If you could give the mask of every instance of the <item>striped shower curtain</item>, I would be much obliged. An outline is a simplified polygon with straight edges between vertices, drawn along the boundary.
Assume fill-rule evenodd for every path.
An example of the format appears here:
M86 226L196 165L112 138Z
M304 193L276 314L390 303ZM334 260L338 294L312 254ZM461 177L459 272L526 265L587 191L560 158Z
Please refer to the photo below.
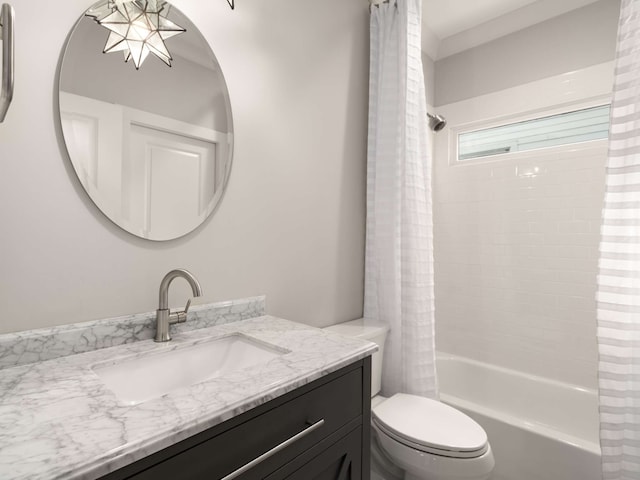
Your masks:
M600 434L603 480L640 480L640 0L622 0L619 26L606 179L606 189L601 236L597 299L599 366Z
M385 350L382 385L384 395L404 392L437 398L434 337L434 290L431 179L425 88L421 55L421 18L422 0L372 1L370 28L370 65L367 185L367 216L364 319L387 323L390 328Z

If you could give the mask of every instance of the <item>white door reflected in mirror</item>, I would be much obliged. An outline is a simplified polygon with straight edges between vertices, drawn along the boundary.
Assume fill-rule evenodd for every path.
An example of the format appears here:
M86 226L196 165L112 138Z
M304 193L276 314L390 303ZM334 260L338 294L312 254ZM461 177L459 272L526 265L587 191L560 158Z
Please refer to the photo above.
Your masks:
M216 142L192 138L175 131L171 133L142 126L134 126L131 130L131 156L129 164L132 168L129 176L131 182L125 194L132 211L142 217L132 219L136 225L144 225L145 237L166 238L175 229L182 231L191 231L204 221L207 215L207 207L213 199L216 188Z

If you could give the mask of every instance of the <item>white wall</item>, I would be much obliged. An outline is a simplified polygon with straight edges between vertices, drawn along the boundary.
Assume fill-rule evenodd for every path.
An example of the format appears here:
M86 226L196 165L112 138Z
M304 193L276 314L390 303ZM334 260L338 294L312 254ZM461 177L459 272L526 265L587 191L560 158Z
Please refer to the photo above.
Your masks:
M449 120L447 129L436 136L434 176L434 221L437 348L450 352L552 378L591 387L596 387L595 293L600 214L603 196L606 141L582 150L558 149L457 166L449 165L451 129L467 124L508 120L578 105L586 99L610 95L620 0L600 0L592 4L452 56L435 61L435 109Z
M93 19L86 17L76 26L73 38L66 50L60 77L60 89L67 92L111 103L119 104L223 132L228 132L224 94L224 81L213 60L204 55L202 61L208 68L175 54L193 45L200 46L198 33L191 28L191 24L181 20L182 16L176 9L172 9L173 21L189 29L185 33L171 38L166 42L174 59L170 68L152 54L137 71L131 61L125 64L123 52L102 53L109 31L97 25ZM168 98L157 92L172 92ZM178 84L190 87L181 89L175 88Z
M600 0L592 4L460 53L438 60L435 64L435 106L443 105L497 91L608 61L614 59L620 0Z
M242 0L232 12L224 0L175 0L176 6L192 18L212 45L230 88L236 138L234 163L228 190L218 211L204 226L182 239L159 244L135 238L115 227L96 209L82 189L64 153L54 99L56 71L66 35L90 2L77 0L58 2L13 0L16 16L16 90L13 104L0 130L0 221L0 332L9 332L157 309L157 290L162 276L175 266L191 269L203 285L205 302L266 294L269 313L319 326L358 317L362 313L368 63L368 12L366 2L324 1ZM187 289L176 280L171 302L178 306L186 299Z
M603 197L607 142L602 140L565 148L554 148L454 164L452 142L456 128L484 123L510 121L609 101L612 86L613 62L603 64L439 107L438 111L448 118L448 127L436 136L434 175L434 229L436 316L436 341L438 349L546 377L595 388L597 364L595 296L600 219Z

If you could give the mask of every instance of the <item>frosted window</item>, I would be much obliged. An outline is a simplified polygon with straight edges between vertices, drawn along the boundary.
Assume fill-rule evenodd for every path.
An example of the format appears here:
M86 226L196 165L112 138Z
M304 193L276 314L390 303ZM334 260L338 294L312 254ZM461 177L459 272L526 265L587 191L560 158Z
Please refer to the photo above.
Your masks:
M524 151L608 138L610 105L604 105L545 117L459 134L458 139L458 160L461 161L507 153Z

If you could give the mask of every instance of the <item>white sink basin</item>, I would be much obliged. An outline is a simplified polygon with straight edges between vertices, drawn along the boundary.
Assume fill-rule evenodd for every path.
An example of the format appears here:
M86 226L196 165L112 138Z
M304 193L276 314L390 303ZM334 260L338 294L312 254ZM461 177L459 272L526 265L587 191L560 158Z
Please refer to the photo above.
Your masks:
M93 370L122 403L133 405L158 397L179 389L244 368L264 363L289 351L259 342L240 334L234 334L207 342L198 343L166 351L154 352L135 358L129 358L114 362L94 366Z

